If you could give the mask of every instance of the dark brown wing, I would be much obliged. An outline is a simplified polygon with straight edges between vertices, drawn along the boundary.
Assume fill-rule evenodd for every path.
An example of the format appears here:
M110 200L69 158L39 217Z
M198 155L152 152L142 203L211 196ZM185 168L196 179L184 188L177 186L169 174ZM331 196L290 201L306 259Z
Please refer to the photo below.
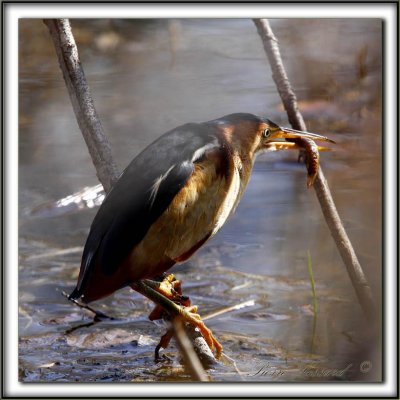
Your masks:
M215 144L215 136L210 135L210 128L200 124L187 124L168 132L150 145L131 162L104 200L92 224L84 249L79 277L77 285L70 297L77 298L81 296L95 263L100 260L102 272L106 275L113 275L135 245L141 241L150 227L166 209L176 195L186 183L192 172L196 157L201 157L201 149L206 146Z

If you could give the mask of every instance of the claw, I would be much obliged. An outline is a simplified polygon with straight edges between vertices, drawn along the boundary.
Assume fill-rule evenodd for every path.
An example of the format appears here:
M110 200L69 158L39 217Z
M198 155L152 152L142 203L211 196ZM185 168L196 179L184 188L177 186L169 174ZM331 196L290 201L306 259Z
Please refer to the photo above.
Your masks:
M176 280L172 282L172 286L175 291L180 294L182 294L182 290L181 283L179 280Z
M166 359L170 359L166 356L164 354L161 358L159 353L162 348L167 348L173 335L173 331L174 330L170 329L161 337L159 344L156 346L155 351L155 361L157 362L162 360L166 358Z
M189 323L198 328L210 348L216 352L217 358L222 352L222 346L217 340L201 319L201 316L197 313L198 307L191 304L189 297L182 295L181 282L175 278L173 274L171 274L163 277L161 282L147 279L142 281L148 288L146 291L144 285L141 292L138 285L132 287L136 290L138 290L156 303L155 307L149 315L149 320L155 320L165 318L167 309L170 316L182 318L183 322ZM157 346L155 352L156 359L159 359L159 350L167 347L173 334L171 329L161 337L160 342ZM173 311L168 307L158 304L155 294L156 292L176 304L171 304ZM152 296L148 290L153 292Z
M211 349L216 351L217 357L221 355L223 348L222 346L214 336L211 331L204 323L201 319L200 315L196 313L198 306L192 306L188 308L182 308L181 316L184 321L189 323L195 326L200 331L208 345ZM192 309L194 312L193 314Z

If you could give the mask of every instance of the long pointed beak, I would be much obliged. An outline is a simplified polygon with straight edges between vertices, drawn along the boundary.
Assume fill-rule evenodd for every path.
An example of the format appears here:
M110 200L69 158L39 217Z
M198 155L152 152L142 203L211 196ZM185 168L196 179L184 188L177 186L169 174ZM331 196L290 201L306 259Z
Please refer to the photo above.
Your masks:
M287 139L306 138L314 140L327 141L325 142L336 143L333 140L321 135L313 133L302 131L296 130L291 128L281 127L277 132L273 134L273 139L279 139L277 138Z

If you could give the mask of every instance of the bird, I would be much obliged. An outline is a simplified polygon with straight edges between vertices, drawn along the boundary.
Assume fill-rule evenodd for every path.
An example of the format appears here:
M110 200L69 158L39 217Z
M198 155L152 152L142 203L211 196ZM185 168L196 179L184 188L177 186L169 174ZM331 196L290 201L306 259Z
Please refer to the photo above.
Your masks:
M84 247L78 280L75 288L69 296L70 300L79 300L86 304L106 297L120 289L129 286L157 304L150 319L160 318L165 310L172 318L177 316L199 328L209 346L219 355L222 351L222 346L203 322L188 298L183 296L180 281L167 272L174 264L185 262L219 231L236 209L250 178L256 155L264 150L301 149L303 141L316 152L324 147L309 146L314 140L333 142L325 136L282 127L266 118L247 113L235 113L202 123L187 123L165 133L134 158L121 175L103 201L93 221ZM158 349L166 347L172 335L170 331L161 339ZM309 175L315 174L315 161L309 169Z

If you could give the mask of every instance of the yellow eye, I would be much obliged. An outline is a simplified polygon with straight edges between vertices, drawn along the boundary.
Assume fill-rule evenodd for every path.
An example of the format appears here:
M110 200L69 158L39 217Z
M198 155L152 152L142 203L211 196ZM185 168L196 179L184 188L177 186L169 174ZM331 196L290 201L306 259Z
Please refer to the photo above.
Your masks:
M262 133L263 138L268 138L270 136L271 132L269 128L267 128L263 130Z

